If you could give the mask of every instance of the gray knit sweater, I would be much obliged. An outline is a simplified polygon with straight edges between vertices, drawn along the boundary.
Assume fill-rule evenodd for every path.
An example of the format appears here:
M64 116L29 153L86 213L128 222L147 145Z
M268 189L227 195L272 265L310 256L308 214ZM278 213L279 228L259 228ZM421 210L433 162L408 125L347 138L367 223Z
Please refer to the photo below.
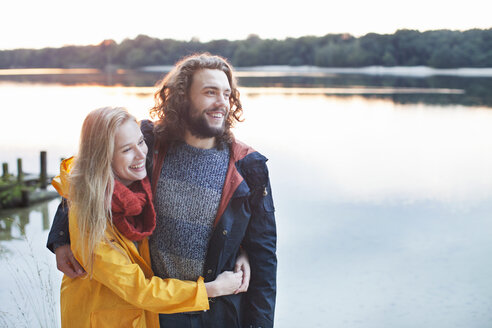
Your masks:
M204 264L209 242L213 229L213 225L218 208L229 160L229 148L224 146L222 150L214 149L199 149L182 143L170 148L166 154L154 199L157 221L155 230L149 240L152 265L154 274L162 278L175 278L185 280L194 280L203 275Z

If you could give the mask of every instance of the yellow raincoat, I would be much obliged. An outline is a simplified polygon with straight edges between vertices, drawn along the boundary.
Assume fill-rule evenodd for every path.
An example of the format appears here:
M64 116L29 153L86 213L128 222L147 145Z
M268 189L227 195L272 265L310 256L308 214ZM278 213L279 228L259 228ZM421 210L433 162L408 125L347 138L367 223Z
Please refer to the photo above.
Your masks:
M138 251L134 243L119 233L115 228L108 225L104 239L96 249L93 265L93 276L90 280L88 276L74 279L64 276L61 287L61 311L62 327L159 327L158 313L173 313L204 310L209 309L207 294L202 276L196 282L154 277L151 269L148 242L147 237L140 243ZM88 267L82 261L80 251L84 238L79 231L76 217L69 215L69 226L71 246L74 255L84 268ZM62 162L60 175L53 180L52 184L62 196L67 197L68 183L67 179L73 159L73 157Z

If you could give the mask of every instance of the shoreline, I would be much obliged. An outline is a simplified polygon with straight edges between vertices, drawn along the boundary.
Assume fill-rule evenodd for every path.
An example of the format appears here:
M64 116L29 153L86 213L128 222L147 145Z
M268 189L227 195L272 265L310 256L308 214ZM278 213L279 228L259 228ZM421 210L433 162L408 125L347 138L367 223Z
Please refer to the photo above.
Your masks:
M492 77L492 67L475 68L471 67L447 68L434 68L426 66L377 66L355 67L331 67L272 65L269 66L235 67L236 72L238 77L286 76L307 76L322 77L340 74L355 75L394 76L424 78L435 76L481 77ZM0 76L46 75L59 75L70 74L74 75L107 73L118 74L122 74L132 71L150 73L165 73L170 71L173 66L165 65L161 66L145 66L133 69L122 68L109 71L94 69L96 68L22 68L0 69Z
M492 77L492 68L471 68L467 67L443 69L424 66L394 66L390 67L386 66L347 67L329 67L307 66L299 66L273 65L271 66L235 67L238 76L255 76L250 73L260 73L256 76L289 76L293 75L314 76L323 76L337 74L352 74L375 75L386 75L416 77L445 76L480 77ZM138 69L145 72L167 72L172 66L146 66Z

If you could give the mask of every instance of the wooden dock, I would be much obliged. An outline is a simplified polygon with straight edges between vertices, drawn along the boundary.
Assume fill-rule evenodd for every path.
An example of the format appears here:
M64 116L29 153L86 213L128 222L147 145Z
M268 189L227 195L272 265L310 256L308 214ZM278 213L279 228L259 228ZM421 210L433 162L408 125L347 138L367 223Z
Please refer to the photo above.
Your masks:
M22 168L22 159L18 158L17 161L17 177L9 173L8 163L3 163L2 165L3 173L0 179L0 210L3 209L19 207L26 207L34 203L52 199L58 197L58 193L54 191L48 191L47 188L54 176L48 176L47 171L47 155L46 151L40 151L40 174L33 174L25 173Z

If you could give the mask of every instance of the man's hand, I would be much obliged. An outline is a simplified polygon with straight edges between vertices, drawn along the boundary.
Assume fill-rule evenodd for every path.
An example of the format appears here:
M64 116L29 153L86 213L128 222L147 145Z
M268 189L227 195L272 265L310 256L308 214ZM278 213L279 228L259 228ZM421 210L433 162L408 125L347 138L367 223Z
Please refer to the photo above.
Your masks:
M242 292L246 292L249 286L251 271L249 260L247 253L241 248L240 250L240 254L237 259L236 262L234 269L234 272L237 272L242 271L243 273L242 282L240 286L234 293L235 294L241 293Z
M73 279L85 275L86 273L85 271L79 263L74 257L69 244L63 245L56 248L55 251L57 265L57 269L62 272L69 277Z

